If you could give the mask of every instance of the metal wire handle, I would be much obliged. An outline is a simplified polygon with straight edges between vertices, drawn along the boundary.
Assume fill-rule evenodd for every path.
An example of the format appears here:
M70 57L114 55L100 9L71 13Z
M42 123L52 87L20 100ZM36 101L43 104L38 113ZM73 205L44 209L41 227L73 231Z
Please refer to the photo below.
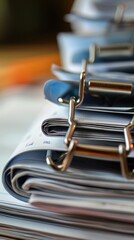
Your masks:
M79 90L78 94L78 98L75 102L75 107L77 107L82 104L84 97L85 80L86 78L86 71L84 71L80 74ZM69 105L69 101L63 98L58 98L59 103L66 104L64 105ZM84 66L84 70L85 70L86 66L85 64Z
M121 24L123 20L124 14L126 9L126 5L124 4L118 4L115 12L114 20L116 24Z

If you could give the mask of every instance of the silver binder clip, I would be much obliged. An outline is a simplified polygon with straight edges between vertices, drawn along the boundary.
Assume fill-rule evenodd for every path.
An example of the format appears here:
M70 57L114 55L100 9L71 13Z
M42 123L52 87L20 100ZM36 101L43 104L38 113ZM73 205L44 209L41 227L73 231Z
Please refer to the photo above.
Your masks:
M52 167L55 170L62 172L66 171L70 165L71 162L73 158L73 156L83 156L89 158L102 160L113 161L120 161L122 173L123 176L129 179L134 179L134 173L129 171L127 160L127 156L131 151L133 148L132 138L131 133L131 129L134 128L134 116L130 123L124 130L124 134L125 144L121 144L117 147L100 146L80 144L77 139L73 139L73 135L76 128L75 111L76 108L81 104L82 104L84 98L84 94L85 78L86 74L84 71L81 75L81 79L79 89L79 96L77 100L73 95L70 99L69 104L69 112L68 119L69 127L65 137L64 141L67 147L67 151L62 157L62 163L58 164L53 160L51 155L51 151L48 152L46 160L48 165Z
M89 61L89 63L94 63L96 59L96 57L103 57L101 58L110 57L108 58L113 57L125 57L134 56L134 45L132 44L113 44L109 45L101 46L94 44L92 44L89 49L90 56Z
M127 96L131 96L133 92L133 84L131 83L119 82L103 80L97 79L97 77L94 79L91 77L89 81L86 81L87 63L88 65L89 61L83 61L83 71L80 75L79 87L78 98L76 101L76 104L75 104L77 107L82 104L84 97L84 92L93 92L97 94L110 94ZM69 105L69 100L66 99L62 97L60 97L59 99L58 97L58 102L63 105Z

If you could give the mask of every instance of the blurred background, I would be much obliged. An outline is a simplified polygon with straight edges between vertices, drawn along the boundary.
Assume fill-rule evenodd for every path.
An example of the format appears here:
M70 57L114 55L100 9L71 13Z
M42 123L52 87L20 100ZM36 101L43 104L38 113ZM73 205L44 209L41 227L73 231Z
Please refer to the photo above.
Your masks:
M63 31L70 31L70 27L64 20L64 15L69 12L73 2L72 0L67 1L59 0L51 0L47 1L43 0L0 0L0 137L0 176L3 168L13 152L21 140L33 123L44 105L43 84L48 78L52 78L51 67L51 63L60 64L60 58L56 40L57 33ZM2 189L2 183L0 180L0 189Z
M40 78L42 75L44 78L44 71L47 77L50 73L51 63L58 63L60 62L56 40L57 33L63 31L70 31L69 25L64 20L64 15L69 12L73 2L72 0L67 1L57 0L51 0L47 1L41 0L29 0L25 1L21 0L0 0L0 89L8 86L13 83L21 83L29 81L34 81L34 79Z
M59 31L65 31L69 30L69 25L63 20L64 14L69 12L72 5L72 0L67 1L59 0L51 0L47 1L41 0L29 0L25 1L21 0L0 0L0 43L5 45L5 43L9 44L14 43L12 44L25 43L42 42L55 39L56 35Z

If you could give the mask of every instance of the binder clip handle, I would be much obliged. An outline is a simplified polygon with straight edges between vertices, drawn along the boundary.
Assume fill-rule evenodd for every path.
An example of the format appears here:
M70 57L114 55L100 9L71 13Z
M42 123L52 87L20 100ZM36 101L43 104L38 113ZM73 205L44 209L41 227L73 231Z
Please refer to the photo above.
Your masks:
M84 70L80 75L80 79L79 88L78 97L76 101L75 102L75 107L77 107L81 105L84 99L84 93L85 85L86 73ZM64 104L65 105L69 105L69 101L63 98L58 98L58 102Z

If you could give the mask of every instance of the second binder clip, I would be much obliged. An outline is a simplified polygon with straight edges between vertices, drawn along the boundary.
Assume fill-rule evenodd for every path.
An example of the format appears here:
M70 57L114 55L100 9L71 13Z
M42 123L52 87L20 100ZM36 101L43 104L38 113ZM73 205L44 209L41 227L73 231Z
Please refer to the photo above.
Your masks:
M49 165L54 169L62 172L66 171L70 164L73 158L73 156L78 156L95 159L109 161L120 161L122 174L125 177L129 179L133 179L134 177L134 172L129 170L127 159L128 154L133 150L133 143L132 138L131 131L134 127L134 117L132 117L132 119L130 123L124 128L124 134L125 144L121 144L120 143L118 147L104 146L92 145L80 144L77 139L74 139L73 136L75 130L77 126L77 124L75 118L75 111L77 107L81 105L84 99L84 92L86 75L86 71L87 61L84 68L84 71L81 73L79 85L79 92L77 100L73 95L68 102L67 100L60 98L59 100L60 102L69 106L69 110L68 121L69 127L65 137L64 141L67 147L67 151L62 157L62 163L58 164L53 160L51 155L51 151L48 151L47 158L46 160L48 165ZM104 86L104 82L99 82L98 90L102 91L110 91L109 88L112 91L116 90L117 92L122 93L122 92L121 88L117 89L117 85L119 87L117 83L107 83L109 84L106 88L105 90ZM123 92L125 92L125 89L123 89ZM121 84L120 87L122 88Z

